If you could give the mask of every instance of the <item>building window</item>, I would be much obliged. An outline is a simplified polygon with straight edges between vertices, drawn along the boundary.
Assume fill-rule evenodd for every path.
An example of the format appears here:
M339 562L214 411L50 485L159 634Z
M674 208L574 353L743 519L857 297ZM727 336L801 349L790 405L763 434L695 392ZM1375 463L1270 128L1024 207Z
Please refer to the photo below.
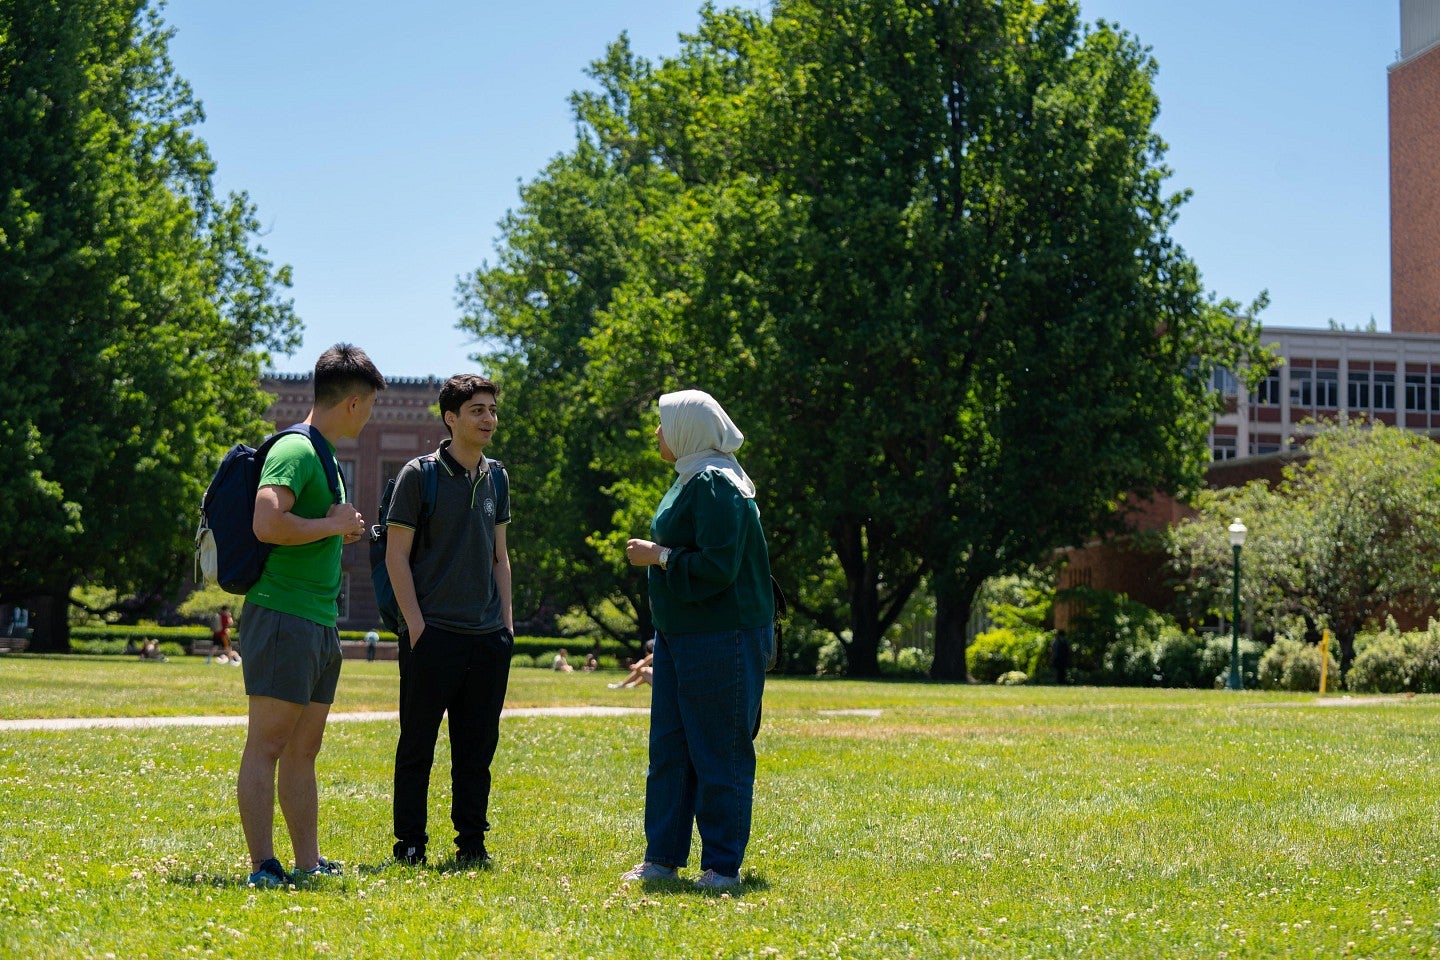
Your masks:
M1315 372L1315 407L1337 409L1339 405L1338 376L1338 371L1332 370L1320 370Z
M1375 410L1395 410L1395 375L1391 373L1382 373L1378 372L1373 375L1374 380L1373 389L1373 404Z
M1371 387L1369 371L1351 371L1348 376L1348 408L1355 410L1366 410L1371 408Z
M1236 437L1232 436L1214 436L1211 443L1213 460L1220 461L1235 459L1237 455Z
M1263 379L1257 386L1251 401L1259 405L1275 406L1280 404L1281 400L1280 389L1280 378L1278 372L1272 372Z
M1290 383L1290 405L1310 408L1314 406L1313 377L1313 371L1306 369L1291 370Z
M1211 387L1224 397L1238 396L1238 380L1229 369L1218 367L1213 370L1211 378Z
M1427 377L1423 374L1407 374L1405 378L1405 410L1410 411L1423 412L1429 409L1427 385Z

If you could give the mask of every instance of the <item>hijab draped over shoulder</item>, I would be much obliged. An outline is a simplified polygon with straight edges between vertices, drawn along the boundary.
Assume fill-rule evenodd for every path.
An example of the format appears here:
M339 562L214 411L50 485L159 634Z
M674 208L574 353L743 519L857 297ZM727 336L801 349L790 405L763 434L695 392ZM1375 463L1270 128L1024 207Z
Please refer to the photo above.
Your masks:
M733 454L744 443L744 436L713 397L701 390L685 390L661 395L659 403L661 429L667 445L677 458L674 465L681 483L710 468L726 474L745 498L754 499L755 486Z

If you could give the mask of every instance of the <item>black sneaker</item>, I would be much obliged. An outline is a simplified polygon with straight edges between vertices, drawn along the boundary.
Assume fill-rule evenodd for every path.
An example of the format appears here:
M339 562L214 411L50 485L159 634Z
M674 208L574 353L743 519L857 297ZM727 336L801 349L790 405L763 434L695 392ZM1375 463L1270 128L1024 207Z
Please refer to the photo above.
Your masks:
M393 857L397 863L412 866L422 865L426 863L426 854L424 845L407 844L397 842L393 848Z
M261 863L257 869L248 876L248 885L260 889L272 889L291 885L293 881L290 875L286 873L278 860L271 858Z
M454 859L457 866L466 869L486 869L493 865L493 861L483 846L477 849L457 851Z

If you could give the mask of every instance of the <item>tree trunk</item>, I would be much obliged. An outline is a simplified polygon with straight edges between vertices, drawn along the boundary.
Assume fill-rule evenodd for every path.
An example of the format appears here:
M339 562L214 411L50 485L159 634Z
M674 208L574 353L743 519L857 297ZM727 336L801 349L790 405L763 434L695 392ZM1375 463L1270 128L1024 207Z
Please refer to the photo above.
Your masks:
M33 652L70 653L68 614L70 589L65 588L49 595L27 598L25 603L30 615L29 625L33 632L33 638L29 649Z
M878 568L867 549L866 531L862 521L847 520L838 522L832 533L832 544L845 575L850 612L851 640L846 649L847 661L846 676L874 678L879 676L878 655L881 630Z
M852 638L847 650L847 676L853 677L872 678L879 676L878 658L881 636L878 586L875 577L868 575L872 566L865 564L865 574L849 583L849 592Z
M1355 638L1358 628L1346 626L1337 629L1336 634L1340 652L1340 673L1342 678L1347 678L1351 666L1355 658Z
M966 634L975 592L959 584L945 584L937 577L933 582L936 599L935 654L930 674L933 679L956 682L969 681L966 659Z

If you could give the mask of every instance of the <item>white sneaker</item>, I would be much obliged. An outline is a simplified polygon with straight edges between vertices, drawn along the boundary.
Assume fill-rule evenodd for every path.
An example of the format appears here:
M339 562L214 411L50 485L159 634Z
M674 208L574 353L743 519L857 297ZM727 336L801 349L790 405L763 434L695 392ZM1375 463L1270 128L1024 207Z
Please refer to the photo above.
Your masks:
M721 874L712 869L707 869L695 882L695 887L703 889L720 889L741 886L741 880L738 875L732 876Z
M676 868L665 866L645 860L620 876L621 882L677 879L678 872Z

